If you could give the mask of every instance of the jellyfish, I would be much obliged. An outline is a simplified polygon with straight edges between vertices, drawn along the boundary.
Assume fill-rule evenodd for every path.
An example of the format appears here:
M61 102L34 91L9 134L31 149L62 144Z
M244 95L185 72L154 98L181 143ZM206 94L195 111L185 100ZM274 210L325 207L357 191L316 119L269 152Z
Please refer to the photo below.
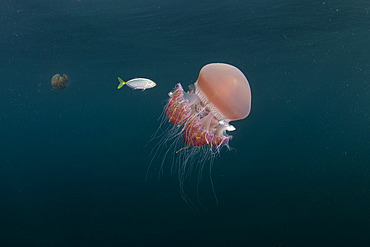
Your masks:
M66 86L66 85L68 81L68 79L67 75L63 74L63 76L59 75L61 74L56 74L52 77L51 82L51 84L53 88L60 88L58 89L62 90L67 87Z
M251 93L248 81L242 72L237 68L229 64L217 63L213 63L204 66L200 71L198 79L194 85L190 86L190 91L186 93L179 82L174 91L169 94L170 98L166 108L166 114L169 121L175 125L180 125L184 124L183 136L187 145L192 146L200 146L207 145L218 148L228 143L233 137L226 134L226 131L232 131L236 129L228 122L244 119L249 115L251 107Z
M196 190L195 195L199 196L198 189L205 165L209 163L209 176L212 190L217 203L218 203L211 176L211 170L214 158L220 151L224 147L230 148L228 143L233 137L227 133L236 129L229 122L244 119L249 115L251 108L251 90L247 79L243 73L237 68L231 65L222 63L212 63L206 65L201 69L197 80L194 84L189 86L189 91L185 92L180 82L177 84L173 91L169 93L169 97L165 110L166 119L172 124L162 134L162 138L154 152L154 157L163 150L164 154L159 171L163 173L164 165L166 160L172 161L171 172L177 172L179 180L179 184L181 195L187 204L193 209L198 210L190 194L194 194L186 185L192 188L191 179L193 173L198 171L197 177ZM171 160L166 158L172 154ZM162 120L159 129L164 124Z

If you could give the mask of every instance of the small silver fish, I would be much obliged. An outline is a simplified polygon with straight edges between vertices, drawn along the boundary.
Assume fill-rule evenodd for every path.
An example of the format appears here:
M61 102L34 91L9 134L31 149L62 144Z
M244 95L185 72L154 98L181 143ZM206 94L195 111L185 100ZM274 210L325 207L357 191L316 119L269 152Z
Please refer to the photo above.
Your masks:
M156 85L156 83L149 79L143 78L135 78L130 80L126 82L124 81L119 77L118 78L119 84L117 88L118 89L122 88L125 85L129 86L130 88L137 89L141 89L143 90L155 87Z

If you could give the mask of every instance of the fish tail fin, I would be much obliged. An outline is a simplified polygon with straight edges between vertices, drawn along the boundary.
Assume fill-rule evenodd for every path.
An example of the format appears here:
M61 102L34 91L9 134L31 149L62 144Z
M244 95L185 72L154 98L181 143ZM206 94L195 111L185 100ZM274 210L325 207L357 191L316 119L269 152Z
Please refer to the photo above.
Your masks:
M119 84L117 88L118 89L122 88L127 82L123 81L119 76L118 78Z

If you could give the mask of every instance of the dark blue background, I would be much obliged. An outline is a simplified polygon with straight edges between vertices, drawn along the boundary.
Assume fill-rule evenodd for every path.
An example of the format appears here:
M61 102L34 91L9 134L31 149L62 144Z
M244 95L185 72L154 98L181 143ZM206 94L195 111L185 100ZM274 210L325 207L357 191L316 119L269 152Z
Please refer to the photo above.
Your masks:
M111 0L98 1L84 0L0 0L0 237L0 246L299 246L370 246L370 210L370 93L370 6L368 0L344 1L198 0L127 1ZM247 119L233 123L237 129L231 142L232 151L222 153L214 162L212 175L219 203L215 204L211 189L204 186L203 201L207 209L194 214L180 196L177 177L170 172L171 163L165 162L163 175L157 180L159 162L154 162L147 182L145 177L151 158L149 154L155 143L146 144L157 129L168 92L179 82L186 86L196 81L200 68L209 62L227 62L240 68L250 81L252 93L252 111ZM157 87L143 92L124 88L117 90L117 75L123 78L146 77L157 81ZM66 73L70 79L68 88L62 91L51 89L50 78L57 73Z

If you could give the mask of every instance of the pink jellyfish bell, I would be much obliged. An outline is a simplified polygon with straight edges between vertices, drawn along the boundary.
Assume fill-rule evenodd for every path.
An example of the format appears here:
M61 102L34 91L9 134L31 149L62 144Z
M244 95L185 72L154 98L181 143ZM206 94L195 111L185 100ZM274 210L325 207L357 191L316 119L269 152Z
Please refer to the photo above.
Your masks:
M231 121L240 120L245 118L249 115L251 107L251 93L248 81L242 72L237 68L229 64L217 63L213 63L204 66L200 72L197 82L189 87L190 92L184 92L180 82L177 86L174 91L169 94L170 98L166 108L167 119L172 123L179 126L184 124L183 134L185 142L190 146L198 146L207 145L218 148L231 140L232 136L227 135L225 131L232 131L236 129L228 123Z

